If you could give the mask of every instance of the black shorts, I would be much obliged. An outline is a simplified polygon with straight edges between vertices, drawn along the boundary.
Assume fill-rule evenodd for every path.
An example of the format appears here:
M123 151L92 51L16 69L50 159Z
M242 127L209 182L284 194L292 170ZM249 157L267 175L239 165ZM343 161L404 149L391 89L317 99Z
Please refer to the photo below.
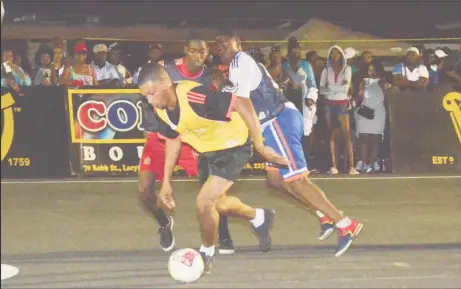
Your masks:
M202 186L205 183L209 175L213 175L221 177L232 182L237 180L244 167L250 160L252 156L252 146L249 138L244 145L228 149L212 152L202 153L199 157L198 163L199 175L199 181Z

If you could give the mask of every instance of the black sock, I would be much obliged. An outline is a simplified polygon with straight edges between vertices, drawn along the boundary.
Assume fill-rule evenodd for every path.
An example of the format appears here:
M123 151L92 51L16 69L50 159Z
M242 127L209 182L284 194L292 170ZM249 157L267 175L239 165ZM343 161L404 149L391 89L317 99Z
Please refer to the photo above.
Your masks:
M158 223L161 227L164 227L168 225L170 221L169 219L166 215L162 209L158 209L157 211L153 213L154 216Z
M231 239L228 227L228 218L229 217L220 215L219 228L218 226L219 236L220 241L222 241L226 239Z

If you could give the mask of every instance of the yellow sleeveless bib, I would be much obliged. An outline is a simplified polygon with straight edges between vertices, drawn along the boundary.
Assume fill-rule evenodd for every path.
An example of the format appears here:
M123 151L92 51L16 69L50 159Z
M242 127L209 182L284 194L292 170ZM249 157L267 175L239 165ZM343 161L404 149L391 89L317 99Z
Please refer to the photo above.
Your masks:
M183 80L185 81L179 81L176 90L177 97L180 110L179 122L177 126L170 121L167 115L167 110L163 109L156 109L157 114L165 123L169 124L171 128L179 133L183 142L187 143L200 153L223 150L243 145L248 140L248 128L238 113L232 111L231 121L224 121L210 120L197 115L193 110L188 101L187 93L194 88L201 84L193 81Z

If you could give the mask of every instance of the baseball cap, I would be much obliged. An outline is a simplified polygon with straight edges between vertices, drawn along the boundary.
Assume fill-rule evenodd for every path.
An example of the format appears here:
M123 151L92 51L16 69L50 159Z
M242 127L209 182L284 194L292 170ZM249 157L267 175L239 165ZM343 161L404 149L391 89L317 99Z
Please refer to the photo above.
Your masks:
M73 51L76 52L87 52L88 50L86 45L84 44L86 43L80 43L76 44L73 48Z
M439 49L438 49L434 51L434 54L439 58L441 58L448 57L448 56L443 50Z
M121 50L121 45L117 42L113 43L108 47L109 52L114 51L112 50L117 50L117 49Z
M106 45L104 44L96 44L93 48L93 52L95 53L104 52L108 52L108 49Z
M355 57L358 53L354 48L350 47L349 47L344 50L344 57L347 59L351 59Z
M408 48L406 52L408 53L409 52L415 52L419 57L420 53L419 51L418 48L415 47L412 47Z

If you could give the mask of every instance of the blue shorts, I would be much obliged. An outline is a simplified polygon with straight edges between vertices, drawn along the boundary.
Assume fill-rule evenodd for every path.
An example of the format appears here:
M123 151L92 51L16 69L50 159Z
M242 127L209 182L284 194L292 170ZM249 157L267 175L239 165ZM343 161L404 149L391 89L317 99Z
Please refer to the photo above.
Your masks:
M269 146L275 150L279 154L283 156L288 160L290 165L287 167L271 164L267 164L267 169L270 170L276 169L278 171L285 181L293 181L301 177L307 170L307 165L301 141L304 129L304 121L302 115L298 110L286 107L263 131L263 136L265 140L265 145Z
M341 115L348 114L348 111L347 104L328 103L326 104L325 105L325 114L327 115L336 116Z

